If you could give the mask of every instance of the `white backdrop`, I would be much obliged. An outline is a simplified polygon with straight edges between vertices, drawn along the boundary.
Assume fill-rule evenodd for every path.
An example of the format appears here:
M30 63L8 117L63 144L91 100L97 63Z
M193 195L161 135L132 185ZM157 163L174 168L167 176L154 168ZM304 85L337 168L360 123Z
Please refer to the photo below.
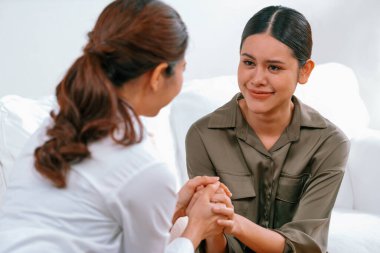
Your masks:
M235 73L238 61L238 50L242 29L247 20L262 7L272 4L279 4L295 8L304 14L312 25L314 40L313 58L317 63L338 62L353 68L359 79L361 94L370 113L372 127L380 130L380 59L380 19L378 15L380 8L380 0L323 0L319 1L285 0L277 1L263 0L168 0L165 1L177 9L188 26L191 38L190 45L187 55L188 66L185 76L186 80L210 77ZM0 0L0 97L9 94L16 94L34 98L53 93L54 88L68 67L80 53L86 39L86 33L91 30L94 22L101 11L111 0Z

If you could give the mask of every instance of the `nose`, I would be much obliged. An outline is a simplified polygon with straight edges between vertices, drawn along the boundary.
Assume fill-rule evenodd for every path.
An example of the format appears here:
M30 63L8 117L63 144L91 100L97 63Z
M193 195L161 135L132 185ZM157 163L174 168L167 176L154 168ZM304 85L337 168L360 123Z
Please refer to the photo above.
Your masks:
M261 86L263 86L267 84L265 69L261 67L258 66L252 71L250 81L249 80L250 85L252 85L256 87Z

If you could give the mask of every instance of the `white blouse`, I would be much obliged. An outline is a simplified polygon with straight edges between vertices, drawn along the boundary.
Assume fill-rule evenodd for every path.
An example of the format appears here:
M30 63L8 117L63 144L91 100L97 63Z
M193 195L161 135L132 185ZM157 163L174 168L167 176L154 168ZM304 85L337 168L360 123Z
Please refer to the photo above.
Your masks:
M141 143L126 147L114 143L110 138L106 138L89 146L91 157L73 166L69 172L67 188L63 189L56 188L35 170L33 152L46 138L46 123L30 139L15 164L0 212L0 252L34 253L49 252L59 253L92 252L103 252L153 253L195 252L190 240L183 238L178 238L168 245L170 227L176 201L176 182L175 177L168 167L156 156L156 151L149 138L145 138Z

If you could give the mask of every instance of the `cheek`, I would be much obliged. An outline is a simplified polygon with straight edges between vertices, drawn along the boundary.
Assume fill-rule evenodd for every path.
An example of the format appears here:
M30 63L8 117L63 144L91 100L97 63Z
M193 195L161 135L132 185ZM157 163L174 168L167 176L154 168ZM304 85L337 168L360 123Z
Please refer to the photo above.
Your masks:
M280 87L285 90L294 91L295 87L296 88L298 81L298 80L297 76L293 75L288 75L288 76L281 78L278 79L280 80L275 80L276 83L280 84Z
M243 75L244 77L244 70L241 64L239 64L238 67L237 71L238 79L240 79Z
M176 87L177 89L176 95L181 91L183 83L183 74L180 74L178 78L177 79Z
M246 71L242 71L244 70L240 67L240 64L239 66L237 76L237 80L240 88L241 87L242 87L247 80L248 78L247 79L247 75Z
M167 94L170 94L170 99L174 99L180 92L182 88L183 80L183 75L177 75L174 80L175 82L170 84L170 89Z
M249 80L249 77L247 77L243 75L238 75L237 81L238 83L239 90L244 94L246 92Z
M239 84L243 85L243 84L248 82L253 76L254 74L254 70L249 68L247 68L247 66L240 64L239 64L237 72L238 80Z
M242 91L243 91L244 84L242 80L239 78L238 79L238 86L241 92Z

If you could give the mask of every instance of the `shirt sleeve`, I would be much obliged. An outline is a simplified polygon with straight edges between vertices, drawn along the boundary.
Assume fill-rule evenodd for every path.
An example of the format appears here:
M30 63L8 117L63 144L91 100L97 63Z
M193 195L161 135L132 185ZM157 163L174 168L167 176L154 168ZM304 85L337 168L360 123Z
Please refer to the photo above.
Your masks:
M189 239L181 237L177 238L170 243L165 252L166 253L194 253L194 248L192 243Z
M186 156L187 170L190 179L196 176L201 176L205 175L210 176L216 176L216 172L206 149L199 133L199 129L194 124L189 130L186 136L185 145L186 143Z
M349 141L346 139L332 137L327 139L313 158L311 162L312 166L312 173L311 178L307 181L297 209L291 222L286 223L280 228L275 230L286 238L286 246L284 252L296 252L313 253L326 252L329 226L331 212L334 205L343 176L349 153Z
M138 252L142 253L161 252L174 252L173 250L181 244L185 244L184 248L186 248L186 242L177 241L174 246L167 246L169 241L172 214L173 214L176 201L176 183L174 175L164 164L154 163L154 165L148 167L134 176L114 193L109 198L108 203L110 211L121 227L123 239L123 248L122 252Z
M189 178L192 178L196 176L201 176L205 175L210 176L216 176L216 172L206 149L199 133L199 129L194 124L189 130L186 137L186 157L187 167ZM226 253L234 252L238 253L243 251L242 247L239 241L234 237L229 235L225 235L227 240ZM196 252L205 252L204 247L204 240L200 245Z

